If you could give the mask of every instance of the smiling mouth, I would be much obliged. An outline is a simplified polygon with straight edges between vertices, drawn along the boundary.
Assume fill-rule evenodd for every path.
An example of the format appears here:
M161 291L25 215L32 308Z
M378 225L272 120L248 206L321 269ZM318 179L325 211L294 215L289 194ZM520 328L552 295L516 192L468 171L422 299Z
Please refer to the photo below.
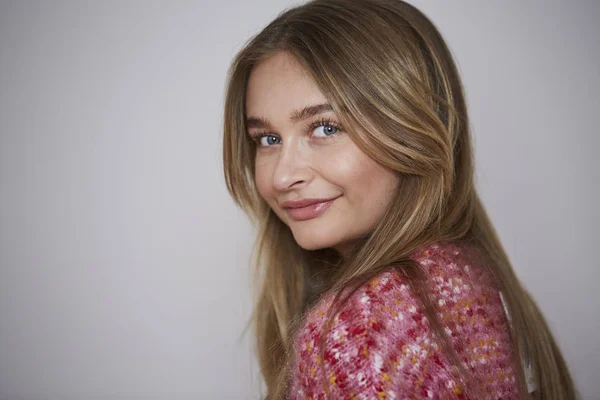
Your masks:
M320 202L317 202L306 206L300 207L288 207L284 209L290 218L296 221L302 221L316 218L323 214L331 205L338 197L332 199Z

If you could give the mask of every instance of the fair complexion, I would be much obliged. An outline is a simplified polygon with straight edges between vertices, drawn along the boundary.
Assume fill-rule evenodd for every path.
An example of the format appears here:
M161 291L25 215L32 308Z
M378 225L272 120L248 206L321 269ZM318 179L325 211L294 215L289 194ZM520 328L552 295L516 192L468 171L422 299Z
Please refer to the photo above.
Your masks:
M291 230L298 245L308 250L327 248L337 249L342 254L347 253L355 239L369 233L381 219L390 201L397 191L399 179L396 173L383 167L370 158L357 147L340 123L328 102L311 77L295 59L287 53L280 52L258 64L252 71L249 79L246 102L248 134L257 142L255 170L255 183L260 194L276 214Z

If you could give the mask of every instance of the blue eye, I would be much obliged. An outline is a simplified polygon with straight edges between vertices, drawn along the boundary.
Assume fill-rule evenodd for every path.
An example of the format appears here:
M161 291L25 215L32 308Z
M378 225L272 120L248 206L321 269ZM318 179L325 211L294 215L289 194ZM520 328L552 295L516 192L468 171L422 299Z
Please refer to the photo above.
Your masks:
M259 142L261 146L266 147L268 147L275 144L280 144L281 140L277 136L269 135L264 135L259 138Z
M339 131L339 128L333 125L329 124L324 124L317 126L314 131L316 137L327 137L331 136ZM317 133L320 132L321 134Z

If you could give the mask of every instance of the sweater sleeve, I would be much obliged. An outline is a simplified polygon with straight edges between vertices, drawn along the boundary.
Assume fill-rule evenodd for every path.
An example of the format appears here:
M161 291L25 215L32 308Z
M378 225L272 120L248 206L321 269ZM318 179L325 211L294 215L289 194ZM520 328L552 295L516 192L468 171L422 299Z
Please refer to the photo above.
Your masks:
M326 333L324 352L320 355L318 345L323 329L327 308L331 305L331 301L325 301L309 314L304 328L297 337L295 350L296 358L293 371L290 399L392 399L435 398L458 398L462 398L461 383L456 378L448 361L435 342L430 339L428 322L408 288L395 273L390 272L381 275L356 291L336 316L331 327Z
M294 355L290 373L289 399L428 399L453 399L488 398L517 399L519 391L516 376L516 354L512 346L507 322L495 282L476 254L453 245L435 245L414 256L427 272L430 295L441 323L459 360L467 372L467 376L460 375L455 365L449 360L418 301L406 283L395 271L383 272L355 291L334 318L331 327L325 332L324 325L328 310L331 306L331 296L323 298L308 315L294 342ZM322 334L325 340L322 354L318 346Z

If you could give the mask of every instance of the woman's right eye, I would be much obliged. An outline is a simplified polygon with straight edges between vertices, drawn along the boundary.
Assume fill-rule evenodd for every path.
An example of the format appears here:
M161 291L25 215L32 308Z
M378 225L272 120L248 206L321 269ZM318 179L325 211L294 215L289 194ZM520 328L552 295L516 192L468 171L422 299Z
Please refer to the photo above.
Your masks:
M258 141L261 147L267 147L271 146L275 144L280 144L281 140L277 136L271 135L264 135L260 137Z

